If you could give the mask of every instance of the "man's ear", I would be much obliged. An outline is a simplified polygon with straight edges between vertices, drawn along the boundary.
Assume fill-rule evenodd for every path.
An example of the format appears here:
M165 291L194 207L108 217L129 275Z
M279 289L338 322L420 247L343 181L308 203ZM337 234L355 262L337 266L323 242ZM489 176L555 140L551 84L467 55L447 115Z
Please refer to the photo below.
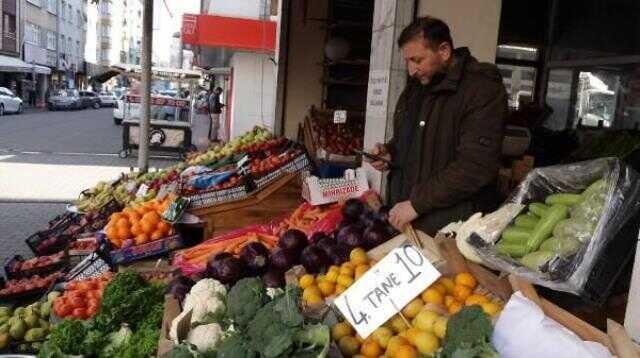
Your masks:
M448 61L452 56L453 54L453 50L451 46L448 42L442 42L438 47L438 51L440 55L444 61Z

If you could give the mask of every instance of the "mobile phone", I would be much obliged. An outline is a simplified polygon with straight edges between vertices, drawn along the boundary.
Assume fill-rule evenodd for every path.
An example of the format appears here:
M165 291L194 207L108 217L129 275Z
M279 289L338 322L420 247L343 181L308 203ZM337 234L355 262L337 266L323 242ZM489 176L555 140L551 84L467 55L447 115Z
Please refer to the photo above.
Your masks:
M381 161L389 165L390 166L392 166L392 162L389 160L380 156L372 154L368 152L355 149L353 149L353 152L357 154L362 155L366 157L377 161Z

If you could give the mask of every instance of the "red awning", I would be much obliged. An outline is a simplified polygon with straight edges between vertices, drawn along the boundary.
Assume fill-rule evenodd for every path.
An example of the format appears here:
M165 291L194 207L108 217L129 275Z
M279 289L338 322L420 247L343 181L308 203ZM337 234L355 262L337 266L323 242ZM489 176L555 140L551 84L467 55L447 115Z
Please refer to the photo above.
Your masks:
M276 23L272 21L267 21L227 17L211 15L199 15L183 14L182 30L181 34L183 43L194 45L226 48L256 52L274 52L276 40Z

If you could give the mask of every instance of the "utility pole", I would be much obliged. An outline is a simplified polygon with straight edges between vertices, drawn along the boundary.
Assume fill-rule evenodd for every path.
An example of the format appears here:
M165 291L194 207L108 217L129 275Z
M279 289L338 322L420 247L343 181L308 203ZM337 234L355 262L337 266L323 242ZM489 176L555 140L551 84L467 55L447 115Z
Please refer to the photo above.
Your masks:
M144 173L148 171L149 145L150 109L151 74L152 60L153 14L153 0L144 0L143 19L142 51L141 62L141 112L139 130L139 141L138 164L139 170Z

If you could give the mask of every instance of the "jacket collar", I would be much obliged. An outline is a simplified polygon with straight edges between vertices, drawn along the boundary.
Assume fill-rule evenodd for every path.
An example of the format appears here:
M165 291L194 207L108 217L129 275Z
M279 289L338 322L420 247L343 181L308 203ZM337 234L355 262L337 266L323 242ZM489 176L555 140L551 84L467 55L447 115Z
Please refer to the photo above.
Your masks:
M463 74L469 58L471 57L469 49L466 47L456 48L453 52L454 62L451 67L448 68L446 72L440 75L440 79L430 87L430 92L434 93L444 91L449 91L453 92L457 91L458 86L463 76Z

